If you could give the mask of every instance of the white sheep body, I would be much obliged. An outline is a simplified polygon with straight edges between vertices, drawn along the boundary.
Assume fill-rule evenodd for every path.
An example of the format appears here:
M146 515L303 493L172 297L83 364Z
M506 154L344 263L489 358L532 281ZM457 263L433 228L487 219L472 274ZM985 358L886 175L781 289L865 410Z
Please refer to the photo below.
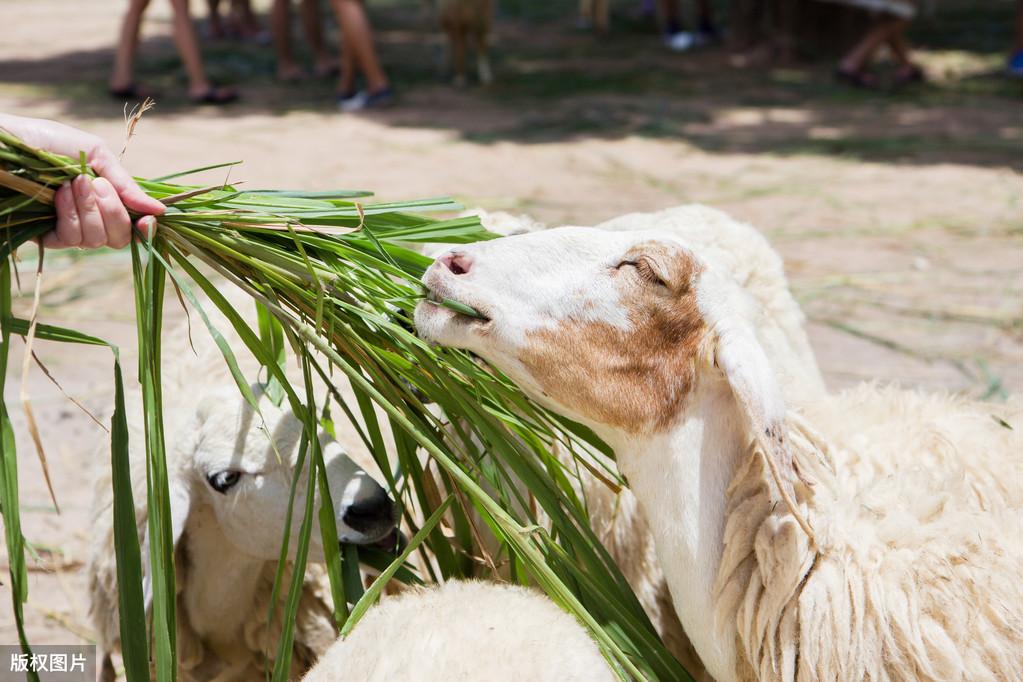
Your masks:
M193 494L184 534L175 551L177 598L177 635L180 680L243 680L261 678L268 662L272 667L281 633L280 615L291 574L290 563L286 568L275 614L270 620L270 598L277 562L249 555L226 542L222 532L253 535L250 528L223 529L223 520L201 501L203 496ZM190 454L199 448L236 454L258 452L274 461L294 455L302 428L291 412L260 397L260 416L252 414L227 371L223 356L193 312L191 338L184 323L164 335L163 399L169 479L189 480L198 476ZM97 541L88 567L91 617L95 628L105 676L113 678L109 655L120 648L118 597L113 531L111 469L104 464L96 477L92 524ZM309 559L295 623L292 669L293 678L309 668L337 637L325 568ZM139 396L130 390L127 396L131 472L137 529L145 565L148 561L145 544L148 513L142 413ZM202 307L229 342L245 375L255 378L258 367L224 317L205 299ZM252 312L252 302L234 287L222 287L234 307ZM334 462L342 448L321 438L328 461ZM276 557L279 537L265 539ZM302 503L297 498L293 527L299 522ZM331 486L336 511L342 497ZM306 473L302 474L298 491L304 495ZM272 433L276 445L270 449L268 435ZM314 529L314 544L319 546L318 530ZM371 457L354 457L370 465Z
M429 341L474 352L496 365L538 401L590 427L611 446L648 522L677 612L710 672L722 682L761 680L1023 680L1023 405L1017 397L1000 406L953 396L867 384L836 395L811 390L780 363L776 317L782 314L735 273L734 255L658 229L622 235L575 227L458 247L437 261L422 277L430 291L478 306L489 314L486 324L471 324L442 309L422 303L416 310L417 329Z
M335 643L313 670L304 678L304 682L331 682L348 679L364 682L444 682L476 680L495 682L543 681L572 682L609 682L615 678L594 641L575 619L537 591L507 584L453 581L434 587L409 591L373 606L348 637Z
M177 633L180 679L208 680L217 675L225 675L222 679L242 680L261 675L268 654L272 662L280 632L279 611L272 622L267 619L276 562L253 562L247 567L245 604L234 603L230 593L237 588L229 577L226 585L200 561L192 561L195 550L187 539L175 551L177 596ZM102 657L118 650L120 643L118 596L112 517L112 482L109 468L105 466L97 479L92 526L97 539L88 568L91 617ZM316 661L336 635L328 586L322 566L308 565L296 626L293 669L298 675ZM140 426L134 418L131 422L133 496L139 543L144 546L148 513L144 458L138 446L144 441ZM193 428L194 424L179 417L188 412L180 408L167 411L168 461L169 474L173 477L175 468L189 465L176 457L175 434ZM193 525L209 527L217 525L216 519L209 510L200 510L189 520ZM229 432L236 430L236 422L230 421L212 427ZM224 546L214 553L217 561L222 561ZM230 393L221 391L220 396L234 404ZM221 637L220 632L230 632L230 638ZM220 639L232 639L227 647ZM285 586L290 576L290 568L285 576ZM211 590L217 593L207 600Z
M651 213L631 213L597 224L595 228L610 231L652 230L676 235L716 258L735 280L756 299L763 313L756 325L757 334L783 384L792 392L806 397L822 395L824 384L805 331L805 316L790 292L782 260L759 231L719 210L695 203ZM676 614L672 597L656 554L654 539L633 492L625 487L617 494L585 469L580 469L581 489L587 501L591 525L624 575L669 650L699 682L711 681ZM513 216L502 212L490 213L473 211L488 230L506 236L536 232L547 227L527 216ZM571 455L559 448L558 457L570 465Z
M1023 404L992 405L943 394L929 394L867 384L807 405L794 400L798 417L790 427L790 447L802 477L812 485L795 487L819 546L812 547L776 496L760 457L749 457L731 484L724 553L718 577L717 621L736 625L741 651L752 679L987 680L1023 679L1023 522Z

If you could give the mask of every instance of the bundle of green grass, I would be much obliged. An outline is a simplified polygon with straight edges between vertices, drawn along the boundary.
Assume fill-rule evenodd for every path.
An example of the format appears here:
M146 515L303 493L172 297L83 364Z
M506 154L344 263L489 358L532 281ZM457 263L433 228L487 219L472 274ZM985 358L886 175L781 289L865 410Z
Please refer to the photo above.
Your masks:
M115 360L111 458L123 654L128 679L147 679L151 659L160 679L175 679L174 577L160 387L160 332L167 283L192 306L216 306L246 347L232 348L209 326L243 395L252 400L249 382L238 370L234 352L251 353L306 428L298 466L322 492L321 505L331 505L316 433L325 410L303 386L292 386L283 370L283 349L288 348L307 378L342 373L358 396L357 405L338 405L351 420L359 414L375 458L399 474L389 482L395 499L406 501L404 523L415 532L410 543L367 590L350 577L359 558L324 537L337 623L342 633L351 629L390 579L433 581L464 577L499 577L475 558L484 555L472 519L481 518L500 543L498 557L507 570L504 579L538 586L585 625L621 679L687 679L686 674L663 646L628 585L588 525L584 503L573 490L574 471L549 454L556 441L575 451L579 438L606 453L607 449L586 431L532 404L506 379L462 352L430 348L411 332L411 311L424 294L418 280L431 261L414 248L424 242L466 243L491 238L475 218L432 219L420 214L460 208L447 199L365 204L366 192L241 191L230 185L203 187L169 182L215 166L138 183L168 207L151 239L137 238L131 247L138 328L139 380L143 394L148 477L149 557L142 557L135 528L120 366ZM5 375L12 334L56 342L104 343L81 333L14 317L11 308L12 273L17 248L54 227L53 191L63 183L91 170L84 162L33 148L0 130L0 224L5 230L0 271L0 383ZM30 650L23 626L23 605L28 596L25 542L20 526L14 435L6 407L0 403L0 490L15 615L23 649ZM313 496L308 496L297 546L295 578L287 586L287 609L273 679L287 680L297 599L314 513ZM213 276L231 282L252 296L260 314L254 329L220 292ZM141 587L142 561L153 564L153 609L146 614ZM429 553L431 575L415 575L404 561L414 551ZM427 482L420 456L425 451L442 475ZM377 410L385 412L393 435L380 428ZM454 533L438 528L443 509ZM426 408L431 401L443 410L443 420ZM515 481L525 485L532 500L525 501ZM323 534L336 532L330 524L320 524Z

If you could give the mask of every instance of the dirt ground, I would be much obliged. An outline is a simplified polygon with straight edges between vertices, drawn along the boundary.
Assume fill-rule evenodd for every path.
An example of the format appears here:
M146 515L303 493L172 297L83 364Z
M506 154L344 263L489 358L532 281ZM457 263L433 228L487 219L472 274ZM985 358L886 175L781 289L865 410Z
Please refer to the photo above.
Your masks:
M572 29L571 2L554 3L539 17L509 1L497 25L496 85L456 92L437 77L443 40L425 27L419 3L371 3L382 53L401 100L388 112L343 116L334 109L330 82L276 85L270 48L225 43L209 45L207 60L215 77L238 84L245 100L224 110L188 107L169 32L167 3L154 3L146 24L140 78L163 93L127 149L124 161L135 174L149 176L240 158L246 163L231 173L247 187L369 188L385 199L454 194L468 206L527 213L549 224L590 224L625 212L654 210L686 202L711 204L761 228L785 257L793 286L809 317L811 338L827 380L834 389L863 380L892 381L997 400L1023 388L1023 87L998 75L1008 37L1009 1L961 11L945 6L916 27L920 59L933 81L919 90L889 95L846 91L831 82L828 60L778 67L747 66L721 48L672 56L636 20L623 21L611 36L600 40ZM105 433L32 368L25 387L40 421L61 513L52 507L19 408L21 359L13 357L6 398L17 419L24 526L40 558L32 564L29 636L39 644L91 641L83 570L89 546L93 468L106 465ZM10 0L0 5L0 20L8 29L0 46L0 111L60 119L99 133L117 150L124 144L121 106L103 96L122 0ZM129 262L125 253L47 257L42 316L130 347L135 343ZM102 416L108 414L112 387L110 352L39 343L38 353L64 388ZM0 643L16 642L4 567L0 597ZM25 263L22 285L31 290L31 266Z

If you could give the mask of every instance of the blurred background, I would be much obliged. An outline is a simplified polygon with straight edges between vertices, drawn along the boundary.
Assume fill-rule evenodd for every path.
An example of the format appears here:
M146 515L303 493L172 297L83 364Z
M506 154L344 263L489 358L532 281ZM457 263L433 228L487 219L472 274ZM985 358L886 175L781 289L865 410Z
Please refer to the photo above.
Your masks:
M955 391L995 401L1023 390L1023 89L1019 3L1015 0L835 0L733 0L729 1L591 0L373 0L214 2L219 22L205 0L153 0L147 8L134 0L4 0L0 5L0 111L57 119L99 134L117 151L125 146L124 110L149 94L157 101L124 151L125 164L136 175L151 177L220 162L243 160L229 178L249 188L368 188L384 199L452 195L469 207L528 214L547 224L592 224L626 212L651 211L688 202L708 203L760 228L783 255L824 374L835 389L867 378ZM63 515L53 510L27 438L19 441L26 535L51 543L37 546L28 616L34 642L89 642L82 568L89 545L90 461L106 462L104 432L35 370L27 387L40 422ZM130 348L135 343L128 254L48 254L40 319L90 332ZM37 351L63 388L102 415L110 409L110 353L40 345ZM14 642L7 594L0 594L0 642ZM487 35L490 59L481 66L474 50L479 35ZM198 177L205 185L224 181L223 169ZM132 60L132 25L137 18L141 37ZM12 376L9 404L17 405L19 382ZM463 41L468 47L463 71L457 58Z

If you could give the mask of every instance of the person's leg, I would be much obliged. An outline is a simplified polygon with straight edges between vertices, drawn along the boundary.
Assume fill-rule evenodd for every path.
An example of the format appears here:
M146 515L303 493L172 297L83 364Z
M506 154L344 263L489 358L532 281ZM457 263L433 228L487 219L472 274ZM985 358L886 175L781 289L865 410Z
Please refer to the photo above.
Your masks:
M253 9L251 4L251 0L232 0L232 13L243 37L250 38L258 35L261 31L261 27Z
M189 94L194 95L199 94L208 90L210 86L204 71L199 45L190 13L189 0L170 0L173 11L173 36L189 82Z
M114 65L109 83L112 92L121 92L132 88L134 80L134 68L138 45L142 18L150 0L131 0L124 17L115 55Z
M452 25L448 27L447 32L451 54L451 64L453 80L453 84L457 87L464 87L467 83L467 31L465 25Z
M1019 0L1014 25L1014 36L1013 45L1008 59L1007 68L1009 75L1016 77L1023 77L1023 0Z
M494 15L494 6L492 0L485 0L480 3L481 13L474 28L475 45L477 57L477 70L480 83L484 85L490 85L493 81L493 74L489 56L489 38ZM607 10L607 0L600 0L599 5L603 5L603 10ZM606 31L607 25L600 29L598 24L598 30Z
M333 0L333 5L339 22L341 26L344 48L351 51L351 58L361 71L366 81L367 91L371 94L386 90L389 86L389 82L381 66L375 49L370 25L364 6L360 0ZM346 78L342 73L342 84Z
M703 43L720 41L721 37L720 31L714 21L713 10L711 0L696 0L697 18L697 33Z
M908 20L898 20L896 24L888 38L887 43L891 51L893 57L899 66L901 70L916 68L912 60L909 46L905 36L905 30L908 25Z
M585 29L593 28L594 22L594 16L595 0L579 0L577 19L576 24L578 28Z
M345 97L356 93L356 61L352 47L347 40L342 40L341 45L341 61L338 84L338 96Z
M337 69L336 60L326 48L323 29L323 18L320 11L320 0L302 0L300 8L302 21L305 35L313 55L315 72L319 76L325 76L335 73Z
M673 35L681 31L681 25L678 0L660 0L659 4L663 28L666 35Z
M892 54L898 65L895 80L895 85L904 85L926 81L925 73L922 68L913 62L909 45L905 35L905 31L909 23L909 19L899 19L896 23L887 42Z
M284 81L292 81L298 79L301 75L301 70L295 62L292 48L291 33L291 0L274 0L271 9L271 28L273 43L277 61L277 79Z
M1013 51L1023 51L1023 0L1020 0L1017 5L1017 10L1014 25L1014 38Z
M861 72L869 63L880 46L888 41L903 20L891 19L883 19L876 24L843 58L838 65L841 72L852 74Z
M174 39L184 66L189 83L188 90L190 97L195 100L216 101L226 101L234 98L234 92L227 88L213 88L205 74L198 40L189 7L189 0L170 0L173 10L173 31Z
M711 0L697 0L696 4L698 25L713 24L713 10Z
M209 34L212 39L222 39L226 37L227 33L220 11L221 0L207 0L209 23Z

